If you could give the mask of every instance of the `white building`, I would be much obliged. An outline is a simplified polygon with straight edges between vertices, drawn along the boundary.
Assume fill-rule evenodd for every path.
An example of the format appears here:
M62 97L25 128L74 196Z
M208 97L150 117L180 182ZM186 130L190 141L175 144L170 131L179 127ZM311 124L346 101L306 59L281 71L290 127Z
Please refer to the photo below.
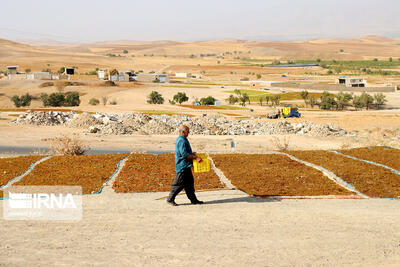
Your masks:
M342 76L338 78L336 82L337 82L337 84L345 85L347 87L365 87L367 86L367 82L364 78L352 77Z
M190 73L175 73L175 77L184 78L191 78L192 76L192 74Z

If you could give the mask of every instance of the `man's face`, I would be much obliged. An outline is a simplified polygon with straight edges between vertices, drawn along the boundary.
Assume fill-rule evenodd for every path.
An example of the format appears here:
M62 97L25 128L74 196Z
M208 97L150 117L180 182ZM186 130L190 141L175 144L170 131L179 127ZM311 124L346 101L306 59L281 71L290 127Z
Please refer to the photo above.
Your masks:
M182 136L187 137L188 136L190 131L189 130L188 128L184 128L183 130L182 128L181 134Z

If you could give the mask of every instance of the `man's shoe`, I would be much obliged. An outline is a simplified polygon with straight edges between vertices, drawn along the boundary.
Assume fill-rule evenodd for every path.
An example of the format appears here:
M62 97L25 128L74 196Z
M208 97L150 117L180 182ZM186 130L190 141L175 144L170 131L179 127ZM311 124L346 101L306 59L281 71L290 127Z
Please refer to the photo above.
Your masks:
M191 203L194 205L200 205L205 203L202 201L197 200L197 201Z
M168 201L167 199L167 203L172 206L180 206L174 201Z

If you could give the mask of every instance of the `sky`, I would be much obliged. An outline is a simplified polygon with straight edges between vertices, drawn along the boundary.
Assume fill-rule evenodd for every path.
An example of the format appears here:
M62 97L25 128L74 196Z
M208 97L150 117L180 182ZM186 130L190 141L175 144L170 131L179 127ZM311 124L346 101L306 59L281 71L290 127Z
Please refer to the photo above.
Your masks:
M400 9L400 0L394 0L274 0L203 0L199 1L185 0L66 0L62 1L50 0L19 0L17 1L4 1L0 7L0 38L12 40L37 40L46 39L64 42L75 42L79 43L124 40L150 41L158 40L197 41L208 40L237 39L279 41L300 40L324 38L348 38L369 35L377 35L400 39L400 17L397 13Z

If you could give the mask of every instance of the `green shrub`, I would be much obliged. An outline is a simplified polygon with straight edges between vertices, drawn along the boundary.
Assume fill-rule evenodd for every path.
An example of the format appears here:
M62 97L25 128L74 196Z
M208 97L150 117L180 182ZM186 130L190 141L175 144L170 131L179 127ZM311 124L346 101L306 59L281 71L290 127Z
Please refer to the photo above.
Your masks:
M45 107L49 106L53 107L68 106L79 106L80 103L79 94L80 93L76 92L67 93L66 96L62 93L57 92L59 93L53 93L49 95L45 94L41 94L40 98L42 102Z
M184 92L178 92L175 96L174 94L173 101L180 104L183 104L181 103L186 102L190 99L186 96L186 93Z
M65 102L64 100L63 106L79 106L80 102L79 93L77 92L70 92L72 93L67 93L66 97L65 98Z
M200 100L200 104L203 105L214 105L216 100L216 99L211 96L209 96L205 98L201 98Z
M152 91L150 95L149 94L147 102L150 104L162 104L164 103L164 99L161 94L156 91Z
M21 107L30 106L31 100L32 100L32 96L28 93L24 95L23 95L20 97L16 95L14 95L11 99L12 102L14 102L14 105L17 107Z
M320 108L326 110L331 110L333 108L337 106L337 102L335 100L334 96L326 91L324 91L321 97Z
M99 100L95 98L91 98L89 101L89 104L94 106L99 104L101 102Z
M108 103L111 105L117 105L117 101L115 99L113 100L112 100Z

